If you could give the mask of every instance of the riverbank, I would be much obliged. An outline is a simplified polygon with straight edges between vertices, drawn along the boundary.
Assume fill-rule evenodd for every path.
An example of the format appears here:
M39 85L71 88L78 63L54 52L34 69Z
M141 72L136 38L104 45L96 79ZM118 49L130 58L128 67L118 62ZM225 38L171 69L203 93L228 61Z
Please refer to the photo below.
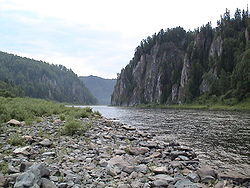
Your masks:
M137 105L134 107L141 108L151 108L170 109L186 109L201 110L228 111L235 111L250 112L250 98L248 98L241 102L238 102L232 99L227 101L221 102L223 101L210 101L212 100L205 101L201 101L199 100L189 104L170 105L158 104L143 104Z
M3 174L0 174L0 186L11 187L27 183L40 185L44 188L55 187L72 187L76 188L85 187L93 188L116 187L122 188L176 187L181 188L186 186L193 187L220 187L227 186L231 187L240 186L246 187L249 186L249 177L231 172L216 171L210 167L201 166L196 154L191 148L182 146L173 140L166 139L165 136L155 134L149 131L141 131L133 127L114 121L103 118L80 118L81 123L92 125L83 135L74 134L71 136L60 134L67 121L61 120L57 114L41 118L39 122L35 122L30 125L23 124L17 125L9 123L4 125L4 129L0 135L1 142L0 159L0 168ZM10 139L13 134L20 138L19 142L11 142ZM44 166L34 165L43 163ZM31 179L33 173L35 178Z

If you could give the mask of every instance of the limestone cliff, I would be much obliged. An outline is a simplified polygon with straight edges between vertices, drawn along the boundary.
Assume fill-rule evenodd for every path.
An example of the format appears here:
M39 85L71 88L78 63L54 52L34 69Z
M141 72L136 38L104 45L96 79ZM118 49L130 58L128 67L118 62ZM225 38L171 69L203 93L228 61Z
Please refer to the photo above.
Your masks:
M233 75L237 75L235 67L239 64L243 54L249 47L247 43L249 39L248 28L249 26L245 19L249 20L249 17L245 18L242 16L241 21L245 23L239 28L234 27L236 19L223 18L217 28L212 28L210 24L202 27L193 32L187 32L180 27L164 31L162 30L158 33L142 41L140 46L137 47L133 58L130 62L121 72L118 77L112 97L111 102L112 105L124 105L128 106L151 103L166 104L179 104L188 102L199 96L204 94L213 95L222 95L228 92L234 93L237 88L231 83L238 82L233 79ZM225 86L230 84L230 87Z

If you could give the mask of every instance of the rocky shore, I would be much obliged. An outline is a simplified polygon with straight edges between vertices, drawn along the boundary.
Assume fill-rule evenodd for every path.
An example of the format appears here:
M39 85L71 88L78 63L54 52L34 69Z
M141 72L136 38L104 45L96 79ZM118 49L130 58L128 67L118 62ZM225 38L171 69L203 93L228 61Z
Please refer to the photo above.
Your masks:
M60 120L57 116L43 117L40 122L28 125L13 121L5 124L0 132L0 177L0 187L6 187L25 188L29 187L36 188L55 188L53 187L65 188L69 187L76 188L139 188L162 187L184 188L213 187L219 188L228 187L250 187L250 178L240 174L226 173L216 171L208 166L202 166L195 152L191 149L161 135L157 135L149 131L142 131L128 125L122 124L117 121L102 118L92 119L84 118L80 121L92 123L91 128L86 132L84 136L62 136L59 131L65 122ZM14 146L8 142L11 135L20 135L25 144L21 146Z

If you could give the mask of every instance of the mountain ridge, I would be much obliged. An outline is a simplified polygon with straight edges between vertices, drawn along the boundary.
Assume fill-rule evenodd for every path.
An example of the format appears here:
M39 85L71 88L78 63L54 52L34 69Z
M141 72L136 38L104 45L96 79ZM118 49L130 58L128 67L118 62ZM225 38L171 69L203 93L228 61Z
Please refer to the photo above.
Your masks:
M102 104L107 105L111 104L111 95L113 91L116 80L117 79L109 79L103 78L96 76L91 75L89 76L81 76L79 77L85 85L90 91L98 101L98 104Z
M127 66L122 70L118 77L114 92L113 92L111 101L112 105L120 105L129 106L152 103L161 104L179 104L188 103L203 95L210 96L220 96L223 100L231 97L235 98L239 101L250 96L249 93L250 78L249 74L250 70L249 66L250 48L249 40L250 38L250 20L248 11L237 9L233 18L230 17L230 13L227 9L216 28L212 28L211 23L206 24L194 31L185 31L182 27L177 27L172 29L162 30L157 34L156 33L146 39L142 40L141 44L136 48L134 56Z
M96 100L89 91L79 79L75 73L71 70L61 65L57 65L49 64L43 61L39 61L32 59L15 55L0 51L0 81L12 84L23 90L22 95L34 98L39 98L71 103L82 104L95 104Z

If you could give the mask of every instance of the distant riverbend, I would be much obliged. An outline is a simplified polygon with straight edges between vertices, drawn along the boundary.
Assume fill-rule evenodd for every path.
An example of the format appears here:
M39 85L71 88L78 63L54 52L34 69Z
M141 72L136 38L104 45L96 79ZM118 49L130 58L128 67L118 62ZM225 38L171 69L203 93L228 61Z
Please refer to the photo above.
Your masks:
M102 106L92 106L93 110L98 111L104 116L108 118L113 118L120 121L120 122L135 126L139 129L150 132L166 136L166 139L174 139L183 144L190 146L199 154L199 158L203 160L204 163L213 163L215 167L228 169L234 169L245 173L250 174L250 120L249 113L238 112L212 111L185 110L163 109L144 109Z

